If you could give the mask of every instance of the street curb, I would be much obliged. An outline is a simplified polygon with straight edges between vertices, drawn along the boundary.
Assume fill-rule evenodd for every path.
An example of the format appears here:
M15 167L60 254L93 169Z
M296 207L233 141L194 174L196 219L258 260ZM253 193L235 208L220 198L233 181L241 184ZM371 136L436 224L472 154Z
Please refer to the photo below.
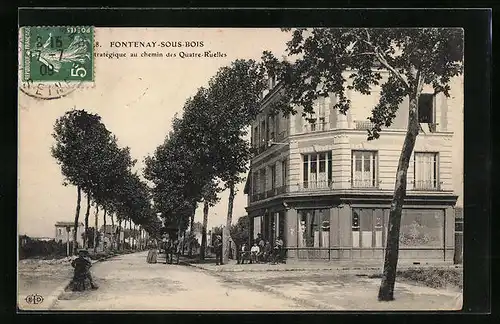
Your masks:
M55 305L59 299L64 293L66 289L70 284L72 279L68 279L65 284L61 285L57 288L54 291L49 297L50 302L47 310L51 310ZM120 255L115 255L99 259L100 260L91 260L92 264L92 266L97 263L105 261L115 257L121 256L126 254L118 254ZM136 253L138 252L133 252L131 253L125 253L128 254ZM143 251L138 251L141 252Z
M301 304L322 310L346 310L339 306L335 306L319 302L312 302L312 301L296 297L289 296L283 293L277 289L272 287L254 283L243 280L241 279L229 278L221 273L224 271L216 271L204 268L198 265L183 261L178 262L184 265L193 267L210 273L218 277L231 281L260 290L264 290L265 291L286 299L294 301ZM276 269L272 271L277 271ZM229 270L225 272L230 272Z

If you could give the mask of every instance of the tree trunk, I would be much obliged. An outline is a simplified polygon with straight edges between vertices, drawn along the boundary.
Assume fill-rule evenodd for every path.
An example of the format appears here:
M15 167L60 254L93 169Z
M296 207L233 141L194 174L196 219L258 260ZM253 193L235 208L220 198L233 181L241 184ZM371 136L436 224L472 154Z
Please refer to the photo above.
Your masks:
M132 232L132 222L130 218L129 223L129 245L131 249L133 249L133 245Z
M209 203L206 201L204 202L203 213L202 235L201 241L200 254L200 259L204 261L206 248L207 240L207 227L208 223Z
M73 243L73 254L76 255L77 253L78 242L77 240L78 236L79 218L80 211L81 197L81 187L77 186L77 202L75 215L74 224Z
M420 126L418 120L418 96L422 90L417 88L410 99L409 108L408 127L399 160L396 177L394 193L390 208L387 239L383 273L378 295L378 301L389 301L394 300L394 289L399 250L399 244L401 217L402 209L406 195L407 179L407 171L409 166L409 162L413 151Z
M107 212L106 208L104 208L103 223L104 230L103 233L103 241L102 239L103 246L104 248L104 239L107 235L106 222L106 218Z
M191 257L192 255L193 245L194 231L193 233L194 227L194 220L195 212L194 210L190 217L190 227L189 244L189 249L188 256Z
M223 263L226 264L228 263L230 252L230 230L232 222L233 204L234 204L235 192L234 183L230 183L229 187L230 193L229 191L228 206L228 211L227 216L226 225L223 229Z
M122 240L120 240L120 236L123 231L123 235L124 233L124 231L122 227L122 219L119 219L119 226L118 241L120 244L121 250L123 250L124 246L124 241ZM124 234L123 236L125 236Z
M111 230L111 245L112 249L114 249L115 241L115 233L114 222L114 218L113 214L109 215L111 216L112 232Z
M88 224L90 212L90 207L91 203L90 198L90 194L87 194L87 207L85 217L85 225L84 244L85 248L87 248L89 247L88 228Z
M94 248L94 253L98 252L97 251L97 244L99 232L98 229L98 217L99 207L96 203L95 221L94 238L93 236Z

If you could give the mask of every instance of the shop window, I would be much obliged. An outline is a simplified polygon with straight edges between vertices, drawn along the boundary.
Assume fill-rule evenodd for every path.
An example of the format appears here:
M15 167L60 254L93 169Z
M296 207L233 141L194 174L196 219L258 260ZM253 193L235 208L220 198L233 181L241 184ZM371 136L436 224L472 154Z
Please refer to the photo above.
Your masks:
M262 233L262 229L263 217L261 216L257 217L254 217L253 220L253 237L254 239L258 236L257 235Z
M400 235L400 247L444 247L444 210L404 209L402 213Z
M299 212L298 247L329 247L329 233L330 229L329 218L329 209L317 209L315 210L304 210Z
M383 247L384 241L384 222L382 210L354 208L352 212L352 246L355 248L379 248Z

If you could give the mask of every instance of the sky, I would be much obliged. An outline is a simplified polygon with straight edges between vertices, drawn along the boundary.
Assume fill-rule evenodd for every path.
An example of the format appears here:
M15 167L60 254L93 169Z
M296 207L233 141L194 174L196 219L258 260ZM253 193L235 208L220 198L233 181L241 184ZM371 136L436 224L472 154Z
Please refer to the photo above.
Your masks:
M137 52L139 57L124 57L116 58L98 57L94 58L95 79L92 85L83 85L67 96L53 100L41 100L32 98L20 93L19 97L18 154L18 233L36 237L52 237L55 233L54 224L58 221L74 221L77 192L74 186L64 186L60 168L50 153L50 147L55 143L51 135L55 121L67 111L76 108L99 114L109 130L118 137L119 146L130 146L132 157L138 160L135 170L141 171L145 157L154 153L155 148L162 143L171 129L171 122L175 114L181 114L184 103L200 86L205 86L218 69L236 59L260 59L263 50L270 50L278 56L283 55L290 35L277 29L225 29L123 28L95 28L95 39L100 45L96 52L119 52L124 53ZM166 42L203 42L203 47L193 48L133 48L115 47L123 42ZM220 194L221 203L210 209L208 228L226 223L228 192ZM233 221L246 214L245 209L247 201L243 191L244 183L240 183L234 203ZM180 50L187 53L211 51L219 57L179 57ZM140 57L145 50L149 52L175 53L178 57ZM195 221L202 222L202 210L201 205L196 212ZM454 169L461 176L462 170L461 165ZM85 211L83 198L80 220ZM102 225L102 212L98 220Z
M153 154L156 147L161 144L171 129L171 121L176 113L181 114L184 103L200 86L205 86L218 69L236 59L260 59L263 50L270 50L279 55L283 55L289 35L277 29L187 29L159 28L95 28L95 39L101 45L95 52L138 52L138 57L115 58L99 57L94 58L95 80L93 86L83 85L68 96L54 100L36 100L21 93L19 98L18 191L18 233L38 237L53 236L55 232L54 225L57 221L74 221L77 192L74 186L64 186L60 168L50 153L50 147L55 143L51 135L55 121L67 111L76 108L99 114L109 130L117 136L120 146L130 146L132 157L138 160L136 170L142 170L144 156ZM117 43L133 41L174 43L179 42L203 42L203 47L193 48L116 48ZM227 202L228 192L220 194L221 202L211 209L209 216L209 228L224 223L227 213ZM246 197L243 193L244 182L238 188L234 204L234 219L245 215ZM180 50L187 53L208 51L224 53L226 57L179 58ZM145 52L177 53L177 57L140 57ZM195 220L202 222L202 208L198 208ZM85 211L82 207L81 218ZM102 223L102 213L99 222Z

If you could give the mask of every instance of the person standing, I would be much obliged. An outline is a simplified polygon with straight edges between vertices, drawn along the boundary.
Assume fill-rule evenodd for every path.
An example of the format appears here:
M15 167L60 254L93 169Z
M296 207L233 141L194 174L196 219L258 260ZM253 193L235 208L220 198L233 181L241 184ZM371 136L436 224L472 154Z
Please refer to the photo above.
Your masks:
M153 243L155 242L151 242L149 246L150 249L149 250L147 258L147 263L157 263L157 249L156 244Z
M223 264L222 257L222 237L219 235L218 234L214 243L214 247L216 256L216 265L221 265Z

